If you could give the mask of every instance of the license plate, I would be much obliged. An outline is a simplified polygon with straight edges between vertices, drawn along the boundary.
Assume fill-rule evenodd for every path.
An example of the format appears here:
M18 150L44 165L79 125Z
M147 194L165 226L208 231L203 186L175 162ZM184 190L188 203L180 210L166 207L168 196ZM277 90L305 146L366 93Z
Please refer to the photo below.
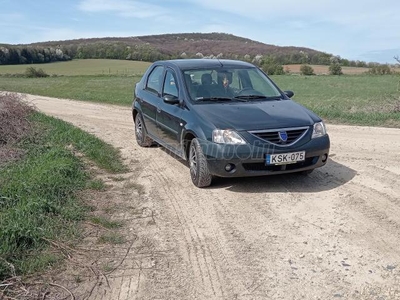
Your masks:
M305 159L305 151L301 151L299 152L286 153L274 154L270 154L266 156L266 164L269 165L277 165L292 164L298 162L304 161Z

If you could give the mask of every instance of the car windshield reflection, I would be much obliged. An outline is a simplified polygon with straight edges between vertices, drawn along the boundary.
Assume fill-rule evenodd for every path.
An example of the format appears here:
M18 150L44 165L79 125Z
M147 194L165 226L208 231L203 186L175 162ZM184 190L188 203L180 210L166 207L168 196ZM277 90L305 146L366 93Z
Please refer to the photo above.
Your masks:
M232 68L218 67L220 68L185 70L184 75L186 83L186 87L192 100L196 102L203 102L208 101L212 102L229 101L248 101L259 100L261 101L283 99L282 95L265 74L256 68Z

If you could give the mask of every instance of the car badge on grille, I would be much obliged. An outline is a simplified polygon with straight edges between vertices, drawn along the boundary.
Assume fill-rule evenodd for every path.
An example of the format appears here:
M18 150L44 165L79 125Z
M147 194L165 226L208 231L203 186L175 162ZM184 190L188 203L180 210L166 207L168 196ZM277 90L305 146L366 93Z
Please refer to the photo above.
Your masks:
M287 142L288 136L286 131L280 131L279 133L278 131L279 138L281 142Z

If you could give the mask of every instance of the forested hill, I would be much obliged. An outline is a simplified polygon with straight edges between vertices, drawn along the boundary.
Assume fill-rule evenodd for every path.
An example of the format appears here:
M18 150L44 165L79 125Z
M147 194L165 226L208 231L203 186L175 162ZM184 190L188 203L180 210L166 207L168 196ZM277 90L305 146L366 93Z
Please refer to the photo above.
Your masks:
M271 59L280 64L297 63L329 64L332 55L311 49L298 47L283 47L271 45L224 33L184 33L180 34L169 34L119 38L115 37L71 40L36 43L25 45L0 45L0 64L18 64L41 63L74 59L97 58L101 58L152 61L163 59L186 58L213 57L232 59L238 59L256 62L266 58Z

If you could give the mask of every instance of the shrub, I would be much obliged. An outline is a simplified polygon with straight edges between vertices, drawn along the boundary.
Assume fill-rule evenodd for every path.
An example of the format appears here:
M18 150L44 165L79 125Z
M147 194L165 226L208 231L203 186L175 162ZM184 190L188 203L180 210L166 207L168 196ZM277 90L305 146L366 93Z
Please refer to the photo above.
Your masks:
M278 64L273 64L269 65L263 65L262 67L263 71L269 75L281 75L285 74L285 72L283 66Z
M280 75L285 74L285 72L283 66L283 65L276 61L275 57L271 56L267 56L263 58L261 62L261 67L263 71L269 75Z
M281 75L285 74L285 72L283 66L279 64L273 63L269 64L263 64L261 67L264 72L269 75Z
M29 78L36 78L49 77L49 75L42 69L41 68L37 70L36 68L32 67L28 67L25 72L25 76Z
M386 64L384 65L376 65L371 68L370 69L368 72L369 74L376 75L383 75L392 74L391 68Z
M300 71L302 75L315 75L314 70L310 65L304 64L302 66L301 64Z
M329 70L329 74L332 75L341 75L343 74L341 66L339 63L334 63L330 65Z

